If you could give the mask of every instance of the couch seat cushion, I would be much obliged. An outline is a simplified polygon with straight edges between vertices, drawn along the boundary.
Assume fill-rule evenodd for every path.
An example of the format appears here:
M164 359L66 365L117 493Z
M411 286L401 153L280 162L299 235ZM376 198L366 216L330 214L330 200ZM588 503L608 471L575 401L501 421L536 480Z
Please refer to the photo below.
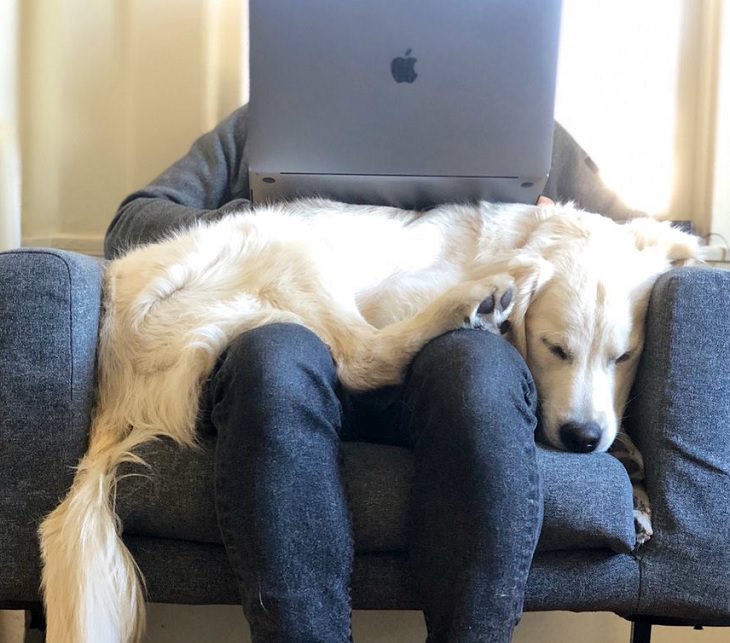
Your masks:
M538 459L544 482L545 518L538 549L544 551L579 549L608 549L618 552L630 552L635 546L632 506L632 488L625 470L615 458L606 454L569 454L538 446ZM125 534L175 539L203 543L221 543L215 515L213 473L214 441L204 440L199 449L183 449L167 440L148 445L139 451L151 468L127 466L120 472L123 477L118 486L117 508L122 519ZM409 450L399 447L350 442L343 444L346 477L351 501L356 552L405 551L408 500L413 469L412 457Z

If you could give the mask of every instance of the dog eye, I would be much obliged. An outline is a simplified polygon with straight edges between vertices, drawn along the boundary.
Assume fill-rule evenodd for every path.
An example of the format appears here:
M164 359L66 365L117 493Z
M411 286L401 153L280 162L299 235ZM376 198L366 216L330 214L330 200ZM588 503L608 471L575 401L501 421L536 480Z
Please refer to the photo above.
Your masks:
M548 347L551 353L560 359L565 361L569 360L569 356L567 352L563 348L558 345L549 345Z
M560 346L559 344L554 344L549 341L546 337L541 337L540 340L549 351L555 356L561 360L566 361L570 361L572 358L571 354Z
M614 363L619 364L627 361L632 357L631 352L626 352L614 359Z

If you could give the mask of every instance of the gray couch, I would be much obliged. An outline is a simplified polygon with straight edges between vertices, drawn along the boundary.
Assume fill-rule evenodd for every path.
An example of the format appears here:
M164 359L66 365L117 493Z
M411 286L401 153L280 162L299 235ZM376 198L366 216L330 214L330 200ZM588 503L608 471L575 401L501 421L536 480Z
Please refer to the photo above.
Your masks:
M632 516L632 491L626 472L618 461L607 454L577 455L539 449L545 484L545 524L529 580L526 601L527 610L609 611L644 622L730 623L730 372L730 272L684 267L661 277L654 290L648 317L647 342L630 408L628 429L646 458L647 486L653 504L655 537L637 549ZM63 251L27 249L0 253L0 598L0 608L38 606L39 563L36 530L39 521L64 496L73 476L73 467L85 449L94 388L94 364L100 308L101 265L94 259ZM185 450L161 441L143 453L152 466L146 477L133 476L120 483L118 509L124 522L124 536L146 577L150 601L197 604L238 602L236 585L220 542L213 509L212 443L204 441L200 451ZM417 609L420 603L409 574L404 532L411 464L409 451L397 447L347 442L344 446L346 472L350 485L357 553L352 588L355 609Z

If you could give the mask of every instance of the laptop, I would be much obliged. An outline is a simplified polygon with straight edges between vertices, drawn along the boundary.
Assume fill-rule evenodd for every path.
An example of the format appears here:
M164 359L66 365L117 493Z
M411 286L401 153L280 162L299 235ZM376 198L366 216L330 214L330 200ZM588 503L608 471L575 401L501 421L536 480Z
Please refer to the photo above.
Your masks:
M551 161L561 0L249 0L250 50L249 156L251 199L255 204L300 197L321 196L351 203L378 204L420 209L447 202L536 202L546 181Z

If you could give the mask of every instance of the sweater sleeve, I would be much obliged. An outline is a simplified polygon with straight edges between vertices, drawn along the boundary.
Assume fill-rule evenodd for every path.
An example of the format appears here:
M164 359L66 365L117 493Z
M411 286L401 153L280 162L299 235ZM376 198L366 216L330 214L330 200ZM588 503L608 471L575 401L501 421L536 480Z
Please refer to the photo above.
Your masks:
M156 241L201 219L214 219L249 206L248 160L247 153L247 109L244 105L213 129L196 140L188 153L145 187L129 195L121 204L107 230L105 240L105 256L110 259L140 244ZM640 212L629 208L604 185L592 160L563 127L556 123L551 172L543 193L556 201L575 201L578 206L618 220L644 215Z
M561 125L556 122L555 129L551 171L543 194L557 202L574 201L580 208L605 215L616 220L623 220L646 215L642 212L627 207L615 193L606 187L600 177L598 168L590 157Z
M188 153L146 186L128 196L120 205L106 232L105 243L105 257L112 258L137 245L158 240L201 219L219 218L228 212L249 206L248 164L246 151L247 131L247 107L238 109L214 129L196 140Z

